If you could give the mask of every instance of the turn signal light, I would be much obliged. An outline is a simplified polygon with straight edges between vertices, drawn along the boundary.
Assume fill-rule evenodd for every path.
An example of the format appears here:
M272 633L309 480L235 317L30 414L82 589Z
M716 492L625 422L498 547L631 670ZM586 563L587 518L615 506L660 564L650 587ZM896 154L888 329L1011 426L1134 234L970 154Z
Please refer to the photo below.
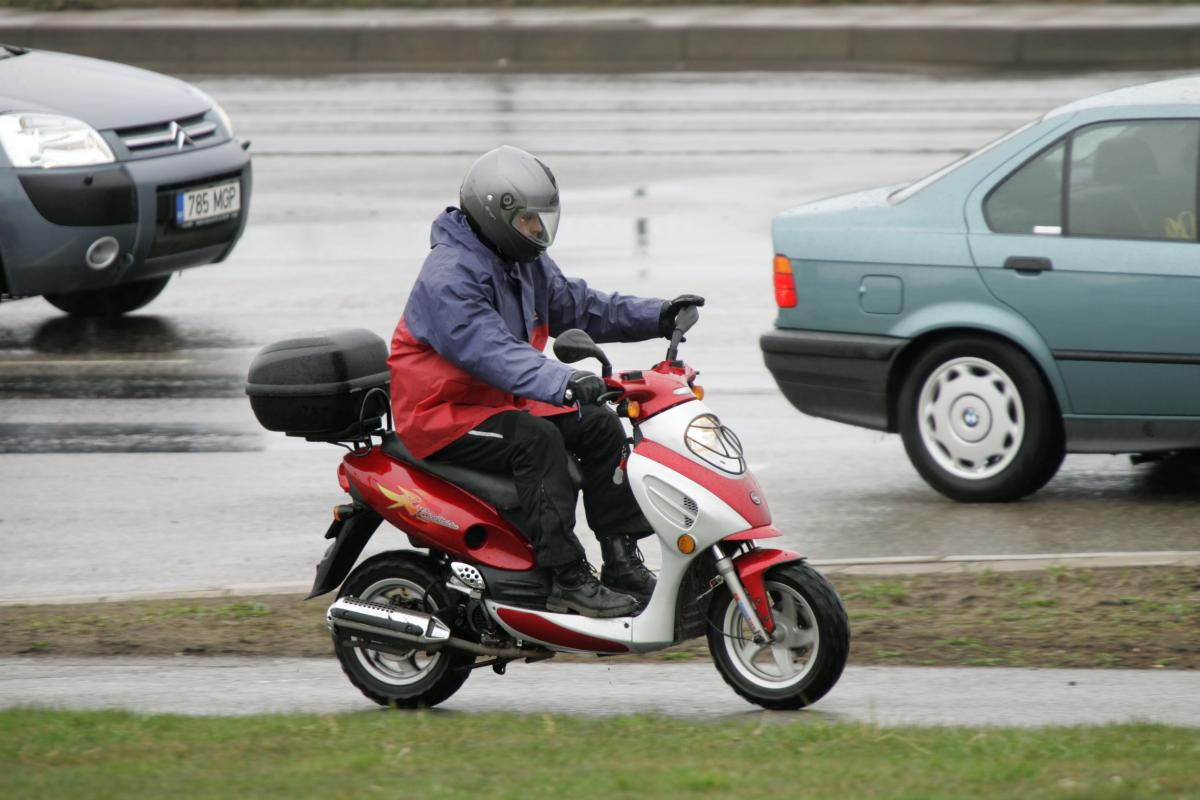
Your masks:
M691 535L683 534L677 540L677 547L682 554L690 554L694 552L696 547L696 541Z
M336 505L333 510L333 519L339 522L343 522L356 515L360 509L356 504Z
M698 400L703 400L705 394L704 390L702 386L695 385L691 387L694 395Z
M629 419L637 419L640 415L640 402L631 400L626 403L626 414Z
M797 298L792 267L789 259L782 255L776 255L773 264L775 297L778 306L782 308L794 308L797 304Z

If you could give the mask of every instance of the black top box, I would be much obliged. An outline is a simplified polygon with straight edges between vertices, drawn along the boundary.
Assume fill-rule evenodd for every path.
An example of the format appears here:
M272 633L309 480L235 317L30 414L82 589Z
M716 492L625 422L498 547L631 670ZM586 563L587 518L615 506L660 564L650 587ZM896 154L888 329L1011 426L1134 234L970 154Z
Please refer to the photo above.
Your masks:
M388 349L383 339L364 328L311 333L273 343L260 350L251 363L246 388L255 415L264 428L316 440L338 441L353 439L361 418L367 430L378 427L379 419L387 411ZM381 387L382 392L370 392Z

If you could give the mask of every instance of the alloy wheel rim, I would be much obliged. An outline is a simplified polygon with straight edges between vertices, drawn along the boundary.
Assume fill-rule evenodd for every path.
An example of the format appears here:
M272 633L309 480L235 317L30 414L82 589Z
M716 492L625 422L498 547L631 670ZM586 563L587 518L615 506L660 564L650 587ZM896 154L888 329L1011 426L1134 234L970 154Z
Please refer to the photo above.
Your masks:
M355 647L352 652L364 669L379 682L395 686L408 686L425 679L441 663L442 655L439 651L431 655L419 649L413 649L402 655ZM371 584L359 597L363 601L385 605L394 605L414 610L430 611L435 610L429 606L425 588L411 581L401 578L386 578Z
M971 480L982 480L994 477L1010 465L1019 451L1025 434L1026 423L1022 399L1013 380L995 364L979 357L960 357L942 364L929 375L919 393L916 412L919 432L926 451L942 469L956 477Z
M771 614L775 624L774 643L758 644L753 640L753 631L742 615L736 602L729 602L723 621L724 643L733 665L746 680L761 688L772 690L788 689L802 682L815 667L820 647L819 631L812 608L801 593L789 585L774 581L765 581L764 586L771 604Z

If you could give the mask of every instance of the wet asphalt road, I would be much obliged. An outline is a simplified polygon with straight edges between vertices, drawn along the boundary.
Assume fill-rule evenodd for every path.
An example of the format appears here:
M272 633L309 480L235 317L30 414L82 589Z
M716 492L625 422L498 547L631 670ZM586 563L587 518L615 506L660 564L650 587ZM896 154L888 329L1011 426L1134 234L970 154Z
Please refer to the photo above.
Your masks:
M1192 672L1112 670L1043 670L1000 668L944 668L848 667L837 687L809 709L799 712L765 712L732 693L711 664L514 664L502 678L485 669L473 674L460 691L432 713L479 712L561 713L590 716L636 713L658 713L686 718L769 719L774 722L861 722L885 726L932 725L1035 727L1147 722L1200 728L1200 674ZM216 658L48 660L0 658L0 709L14 705L78 709L118 709L154 714L238 715L260 713L375 713L379 709L345 680L335 659L252 659Z
M553 253L564 269L600 287L656 296L698 291L711 299L683 354L702 371L710 403L740 434L788 546L821 558L889 555L1200 549L1200 465L1185 461L1136 468L1124 457L1072 456L1048 488L1028 501L1006 506L956 506L927 489L909 466L898 438L804 417L782 399L762 364L756 337L772 323L769 221L776 212L822 195L917 177L1063 101L1163 75L1123 73L1034 76L794 73L540 78L527 76L197 80L227 107L255 156L255 188L249 230L230 262L183 274L145 311L117 322L71 321L39 299L0 305L0 599L306 581L322 551L329 510L342 496L333 476L340 450L265 433L256 426L240 387L254 350L272 340L311 328L362 326L388 337L427 248L429 221L456 196L459 179L476 154L505 141L543 155L563 185L564 221ZM617 366L646 366L662 357L659 342L608 348ZM375 547L405 546L401 536L380 537Z

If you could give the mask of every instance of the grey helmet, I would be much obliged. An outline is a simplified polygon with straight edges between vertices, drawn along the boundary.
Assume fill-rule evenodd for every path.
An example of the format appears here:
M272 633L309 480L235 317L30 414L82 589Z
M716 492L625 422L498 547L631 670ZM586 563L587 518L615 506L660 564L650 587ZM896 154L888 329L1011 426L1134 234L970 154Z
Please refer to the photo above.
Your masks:
M551 170L536 157L520 149L505 145L488 152L475 162L466 175L460 189L460 206L479 234L485 238L504 256L519 262L527 262L535 259L553 243L558 225L560 212L558 188Z

